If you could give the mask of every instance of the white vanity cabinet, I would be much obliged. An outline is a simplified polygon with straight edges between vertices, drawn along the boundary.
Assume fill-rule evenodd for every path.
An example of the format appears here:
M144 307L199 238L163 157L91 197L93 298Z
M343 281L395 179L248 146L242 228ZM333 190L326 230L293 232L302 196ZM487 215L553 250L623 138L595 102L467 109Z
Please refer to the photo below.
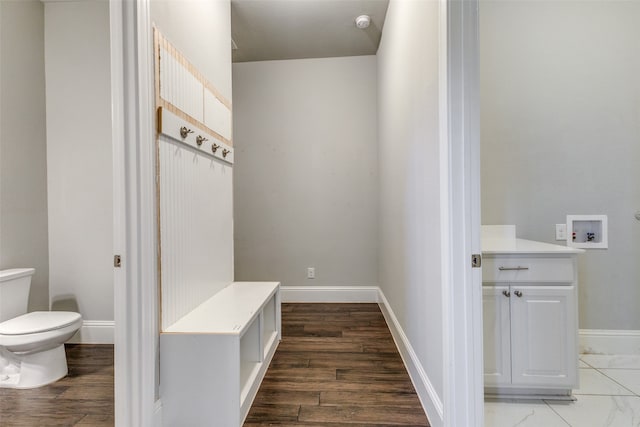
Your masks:
M577 249L517 239L507 244L483 245L483 288L484 364L485 391L489 394L534 395L569 395L578 382L577 319Z

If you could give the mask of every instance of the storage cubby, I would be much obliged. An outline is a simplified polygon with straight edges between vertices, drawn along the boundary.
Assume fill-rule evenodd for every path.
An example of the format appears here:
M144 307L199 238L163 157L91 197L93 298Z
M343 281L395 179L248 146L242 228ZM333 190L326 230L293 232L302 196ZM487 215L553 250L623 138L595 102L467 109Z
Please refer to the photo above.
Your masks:
M160 350L161 364L160 387L163 410L163 424L167 426L188 425L198 426L203 425L238 426L242 425L279 342L281 335L281 322L279 282L235 282L223 289L163 331L160 338Z
M567 215L567 245L573 247L587 249L604 249L608 247L608 228L606 215Z
M266 355L274 340L278 338L278 325L280 324L280 320L278 317L278 310L276 310L276 304L275 300L270 300L265 306L263 313L263 325L264 323L263 332L263 340L264 338L263 347L263 354Z
M260 316L256 317L240 339L240 379L241 403L245 401L249 390L263 360L264 354L262 350L262 338L260 334Z

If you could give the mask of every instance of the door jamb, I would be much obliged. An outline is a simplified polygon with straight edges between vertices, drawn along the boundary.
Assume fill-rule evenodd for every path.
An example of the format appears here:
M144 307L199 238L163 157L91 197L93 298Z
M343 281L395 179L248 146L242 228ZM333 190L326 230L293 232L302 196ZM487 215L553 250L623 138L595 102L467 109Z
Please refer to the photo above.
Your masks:
M152 112L153 92L152 44L148 0L124 1L110 0L111 82L113 163L114 253L122 256L122 267L114 268L115 370L115 425L120 426L137 426L144 427L153 426L157 384L156 374L158 337L157 314L157 274L156 261L157 245L155 203L155 155Z
M471 254L480 254L480 181L478 25L478 0L441 0L440 56L440 81L441 93L441 162L442 174L441 205L444 211L442 216L443 290L444 329L444 425L448 427L484 426L482 338L482 306L481 269L471 267Z

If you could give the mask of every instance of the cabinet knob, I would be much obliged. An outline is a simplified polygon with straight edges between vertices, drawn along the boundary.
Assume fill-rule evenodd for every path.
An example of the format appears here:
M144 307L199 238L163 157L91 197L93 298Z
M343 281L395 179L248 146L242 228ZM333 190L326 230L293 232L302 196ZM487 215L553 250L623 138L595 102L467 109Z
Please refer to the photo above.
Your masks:
M522 292L518 290L517 290L513 292L515 293L514 294L518 297L522 297Z
M505 297L510 297L510 292L506 290L503 290L502 293Z

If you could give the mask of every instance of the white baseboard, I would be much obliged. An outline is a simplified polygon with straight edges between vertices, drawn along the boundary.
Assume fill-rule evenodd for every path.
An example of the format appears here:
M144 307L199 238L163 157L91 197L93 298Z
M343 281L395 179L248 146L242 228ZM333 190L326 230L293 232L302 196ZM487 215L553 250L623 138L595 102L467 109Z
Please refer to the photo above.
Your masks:
M114 344L114 333L115 321L110 321L84 320L81 328L67 343L84 344Z
M379 289L379 304L410 377L418 396L430 422L432 427L438 427L444 425L443 403L429 379L409 341L394 313L382 291Z
M591 354L640 354L640 330L609 330L587 329L581 329L579 332L579 349L580 353Z
M293 303L378 303L378 292L379 288L376 286L282 286L280 289L282 303L290 302Z

